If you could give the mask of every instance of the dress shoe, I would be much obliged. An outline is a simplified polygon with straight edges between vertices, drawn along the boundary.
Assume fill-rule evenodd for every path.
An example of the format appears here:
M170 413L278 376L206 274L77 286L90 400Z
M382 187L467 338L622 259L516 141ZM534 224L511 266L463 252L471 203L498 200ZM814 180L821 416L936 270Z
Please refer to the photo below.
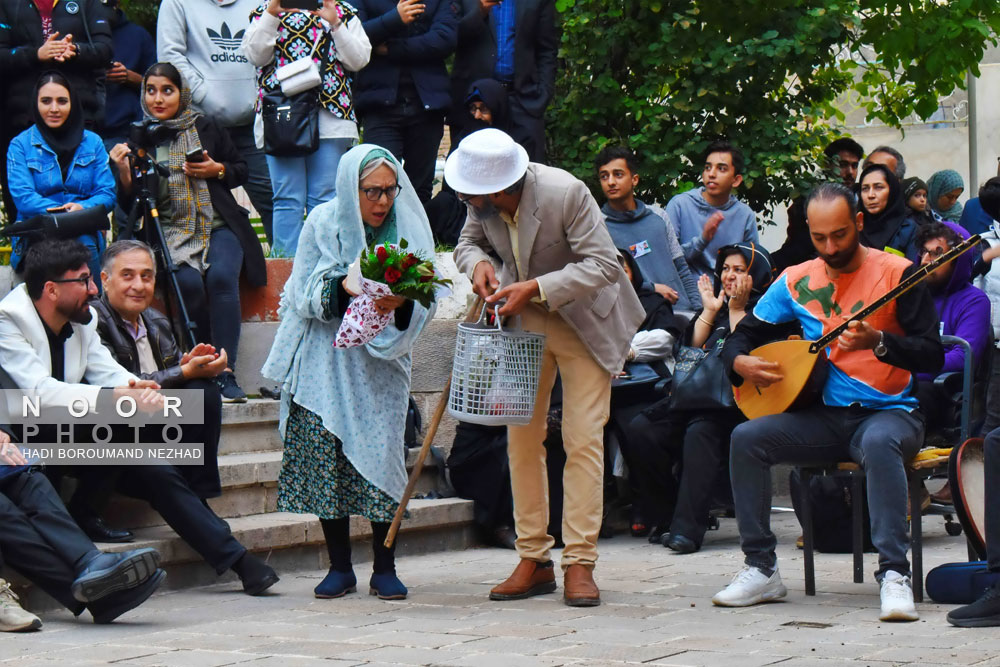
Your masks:
M241 579L245 594L253 596L259 595L279 581L279 577L273 569L258 557L248 551L231 567Z
M71 586L71 591L75 599L84 602L93 602L114 593L139 586L153 577L157 570L160 559L159 553L153 548L143 548L117 553L100 553L88 562Z
M669 535L669 527L667 526L654 525L650 530L648 537L648 542L652 544L662 544L665 536Z
M88 605L95 624L109 624L123 614L137 607L147 600L160 585L166 577L166 573L161 569L157 569L150 578L140 585L114 593Z
M688 554L693 553L699 550L700 546L690 539L680 534L671 534L669 538L664 540L664 545L674 551L680 554Z
M515 530L510 526L502 525L493 530L492 536L494 545L498 547L512 550L516 549L516 542L517 536Z
M373 573L370 579L370 587L369 594L374 595L383 600L401 600L407 598L408 590L398 578L394 570L378 574Z
M522 559L508 579L491 590L489 595L489 599L499 601L523 599L534 596L554 592L556 587L553 564L551 560L543 563Z
M101 517L94 515L82 516L76 515L74 519L78 525L89 538L95 542L112 543L128 543L134 541L134 534L129 530L113 528L107 525Z
M332 599L341 597L349 593L356 591L357 580L353 569L343 572L335 570L331 568L326 576L323 580L314 590L314 597L321 599Z
M579 564L574 564L567 567L564 577L564 601L567 606L584 607L598 606L600 602L600 594L592 575L592 568Z

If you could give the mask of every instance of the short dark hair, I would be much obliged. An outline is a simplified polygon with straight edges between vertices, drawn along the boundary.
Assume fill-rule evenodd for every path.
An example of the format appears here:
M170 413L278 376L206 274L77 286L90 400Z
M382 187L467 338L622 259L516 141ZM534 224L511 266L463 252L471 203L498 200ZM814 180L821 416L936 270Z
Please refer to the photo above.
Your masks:
M915 240L918 249L923 247L929 241L938 238L944 238L950 247L954 247L963 241L961 235L951 227L939 221L935 221L920 226L917 233Z
M836 157L841 151L845 151L855 156L860 160L865 156L863 147L851 137L841 137L829 144L824 150L824 154L829 157Z
M608 145L598 153L594 163L595 170L599 171L601 167L617 159L621 159L625 161L629 171L633 174L638 173L638 159L634 152L624 146L618 145Z
M983 184L979 190L978 195L980 204L985 212L995 220L1000 220L1000 177L992 177Z
M148 253L153 262L154 274L156 269L156 265L155 256L151 247L147 244L139 240L133 239L124 239L113 242L109 245L102 256L102 270L108 272L116 258L120 255L129 252L139 250L144 251Z
M707 162L709 156L713 153L728 153L731 157L732 162L735 174L740 175L743 173L745 166L745 158L743 153L738 146L726 140L717 140L710 143L702 155L702 163Z
M24 259L24 278L29 297L34 301L41 297L45 283L62 278L66 272L76 270L88 264L91 257L91 251L76 239L46 239L32 244L28 250Z
M810 204L814 201L835 201L839 199L844 201L848 204L850 215L852 219L856 218L859 211L859 202L857 196L851 188L841 183L833 182L827 182L818 185L811 190L806 199L804 209L807 213Z
M895 174L898 180L902 180L905 176L906 170L906 165L902 155L898 150L886 145L881 145L870 152L865 162L866 167L870 162L871 156L877 153L885 153L893 156L897 163Z

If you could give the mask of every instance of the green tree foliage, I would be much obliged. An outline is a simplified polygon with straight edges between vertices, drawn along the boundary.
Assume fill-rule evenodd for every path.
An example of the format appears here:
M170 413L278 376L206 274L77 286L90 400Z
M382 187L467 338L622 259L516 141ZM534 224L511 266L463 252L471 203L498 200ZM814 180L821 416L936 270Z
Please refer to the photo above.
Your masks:
M159 0L121 0L121 6L130 20L146 28L155 38L156 22L160 3Z
M994 0L901 0L893 3L868 0L743 0L739 2L658 0L556 0L562 19L561 67L549 127L552 160L594 184L593 156L607 143L626 143L643 158L642 196L662 201L699 183L702 151L715 138L726 137L741 145L748 159L741 196L758 212L807 190L822 171L822 148L838 134L828 119L839 116L833 102L851 88L866 100L868 114L894 126L912 112L927 116L937 108L937 96L964 84L964 72L975 68L1000 28L1000 4Z

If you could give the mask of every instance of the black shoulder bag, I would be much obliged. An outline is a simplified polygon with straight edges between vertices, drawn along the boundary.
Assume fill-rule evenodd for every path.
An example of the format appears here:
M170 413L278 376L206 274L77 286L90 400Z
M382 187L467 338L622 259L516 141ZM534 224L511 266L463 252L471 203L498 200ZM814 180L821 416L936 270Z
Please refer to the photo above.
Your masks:
M262 115L264 135L264 150L266 154L278 157L303 157L311 154L319 148L319 108L316 90L311 89L290 97L278 90L264 95L262 102Z

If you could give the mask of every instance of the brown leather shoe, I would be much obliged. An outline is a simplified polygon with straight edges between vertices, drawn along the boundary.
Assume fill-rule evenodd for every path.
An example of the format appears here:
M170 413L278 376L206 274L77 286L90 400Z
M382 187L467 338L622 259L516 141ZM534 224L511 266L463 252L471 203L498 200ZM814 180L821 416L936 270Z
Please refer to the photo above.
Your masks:
M556 586L553 564L551 560L544 563L522 559L508 579L492 589L489 596L491 600L516 600L523 599L537 595L555 592Z
M567 567L564 577L564 601L567 606L582 607L598 606L600 602L600 593L592 575L592 569L584 565L574 564Z

